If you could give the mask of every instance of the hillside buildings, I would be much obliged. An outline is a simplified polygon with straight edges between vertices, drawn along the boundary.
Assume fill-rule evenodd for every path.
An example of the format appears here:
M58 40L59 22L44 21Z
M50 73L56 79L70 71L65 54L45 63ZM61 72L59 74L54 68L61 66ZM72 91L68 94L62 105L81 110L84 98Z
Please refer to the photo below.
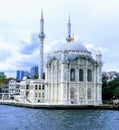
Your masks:
M20 95L20 82L16 81L16 79L10 78L9 79L8 78L6 82L2 87L2 99L11 99L15 98L16 95Z
M119 77L119 73L115 71L111 71L107 72L103 72L102 75L102 79L107 81L107 82L111 81L115 79L118 79Z

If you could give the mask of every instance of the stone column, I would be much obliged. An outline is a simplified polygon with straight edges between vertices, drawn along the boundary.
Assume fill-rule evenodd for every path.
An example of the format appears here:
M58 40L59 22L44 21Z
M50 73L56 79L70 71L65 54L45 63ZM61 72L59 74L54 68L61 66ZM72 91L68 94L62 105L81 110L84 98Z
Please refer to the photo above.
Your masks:
M93 100L95 105L96 97L96 65L94 65L94 70L93 74L94 72L93 77L94 75L93 80L94 80L93 85L94 89L93 87Z
M88 66L87 68L88 62L86 58L86 62L85 73L85 82L86 86L85 91L86 96L85 97L85 104L89 103L87 101L87 72Z

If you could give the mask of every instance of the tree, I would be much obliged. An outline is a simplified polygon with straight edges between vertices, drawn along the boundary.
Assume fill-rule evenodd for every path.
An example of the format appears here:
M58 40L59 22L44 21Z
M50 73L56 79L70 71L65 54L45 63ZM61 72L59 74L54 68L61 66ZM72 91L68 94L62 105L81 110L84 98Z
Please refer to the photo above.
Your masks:
M38 76L40 75L37 74L33 75L34 80L35 79L38 79L40 77Z
M40 77L38 76L40 75L37 74L33 75L34 80L35 79L38 79ZM45 73L43 71L43 79L45 79Z
M113 97L114 96L119 98L119 86L118 86L114 89L113 93Z
M1 92L3 84L6 83L7 78L6 77L4 74L0 74L0 92Z
M102 87L102 99L105 100L111 100L113 97L114 96L118 98L119 98L119 79L118 78L111 81L107 82L106 80L101 81L103 82Z

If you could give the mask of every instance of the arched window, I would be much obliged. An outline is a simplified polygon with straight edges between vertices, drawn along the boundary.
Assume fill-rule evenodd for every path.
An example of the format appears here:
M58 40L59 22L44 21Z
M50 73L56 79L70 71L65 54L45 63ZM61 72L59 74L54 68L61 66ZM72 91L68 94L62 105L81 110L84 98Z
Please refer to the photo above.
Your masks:
M72 68L70 72L70 79L71 81L75 81L75 69Z
M29 85L27 83L26 88L27 89L29 89Z
M87 81L90 81L88 82L92 81L92 72L89 68L87 71Z
M91 99L91 88L88 88L87 93L87 99Z
M44 90L44 85L42 85L42 90Z
M83 69L80 69L79 72L79 81L83 81Z
M35 85L35 89L37 89L37 85Z

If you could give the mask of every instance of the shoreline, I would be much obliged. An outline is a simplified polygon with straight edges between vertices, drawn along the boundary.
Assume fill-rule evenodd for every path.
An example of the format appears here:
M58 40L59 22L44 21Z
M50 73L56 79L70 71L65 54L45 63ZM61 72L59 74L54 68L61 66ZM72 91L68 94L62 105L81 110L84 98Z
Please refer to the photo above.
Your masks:
M44 103L40 104L36 103L33 104L29 103L18 102L12 101L7 101L3 100L5 101L0 101L0 105L6 105L10 106L23 107L29 108L40 109L64 109L62 110L71 109L76 109L83 110L90 109L99 110L97 109L102 110L119 110L119 108L115 107L112 106L114 105L109 104L95 105L84 105L70 104L69 105L67 104L68 105L62 104L48 104Z

